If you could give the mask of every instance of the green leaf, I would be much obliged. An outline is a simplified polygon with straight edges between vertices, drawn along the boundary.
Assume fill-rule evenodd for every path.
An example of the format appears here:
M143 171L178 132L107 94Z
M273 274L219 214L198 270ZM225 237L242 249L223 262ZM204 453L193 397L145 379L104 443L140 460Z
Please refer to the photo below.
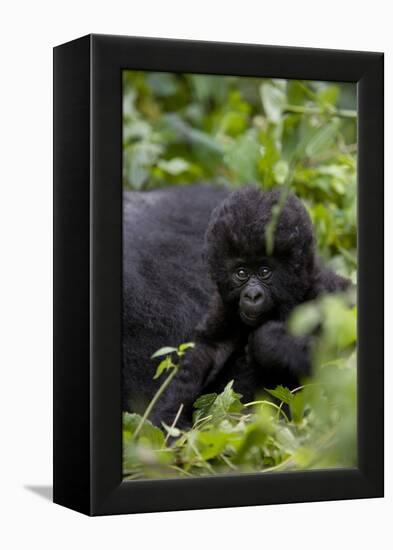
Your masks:
M235 412L239 412L243 407L240 400L241 394L236 393L232 388L233 384L233 379L227 385L222 393L218 395L214 393L201 396L195 401L194 406L196 410L193 418L195 424L199 419L211 416L210 423L215 424L223 419L228 413Z
M142 417L136 413L132 413L124 412L123 415L123 430L132 434L135 429L139 423Z
M162 347L154 353L151 357L152 358L154 358L169 354L177 351L177 348L173 347Z
M227 93L227 83L225 78L214 75L202 75L190 74L192 75L187 75L192 84L193 91L199 101L204 102L213 99L217 101L223 101Z
M294 397L290 390L286 387L280 385L273 389L269 389L265 388L265 389L269 394L283 402L287 404L291 403Z
M331 144L338 133L341 123L339 118L333 118L330 122L324 125L312 134L305 148L305 152L307 156L312 157L318 154L324 153L328 148Z
M191 342L187 342L189 343L183 343L179 345L179 351L185 351L190 348L194 348L195 347L195 343Z
M257 167L257 163L261 156L262 149L252 131L241 136L235 140L226 148L226 152L223 158L224 162L228 167L236 176L239 182L252 182L257 180L258 176Z
M217 393L211 393L209 394L205 394L201 396L194 402L193 407L196 409L200 410L209 408L214 402L217 396Z
M209 460L216 457L224 450L227 443L234 435L216 430L209 432L198 432L197 440L200 453L204 460Z
M207 394L201 396L194 402L193 407L196 409L193 414L193 422L194 424L200 419L208 417L210 414L211 408L217 396L216 392L215 393Z
M261 99L265 113L268 119L272 122L277 124L280 120L282 116L282 113L287 103L286 90L281 86L274 85L270 83L263 83L260 88Z
M317 101L321 106L323 108L327 106L335 106L337 102L339 95L339 87L335 85L332 85L321 88L318 92L317 95Z
M123 137L124 142L129 142L133 140L138 140L149 139L152 131L150 124L146 121L138 120L138 119L124 126Z
M276 435L277 440L279 444L283 447L285 451L289 453L293 453L297 449L299 445L299 441L292 432L289 427L285 426L277 430Z
M293 394L293 398L290 404L290 408L292 417L294 422L298 424L302 422L304 413L305 405L303 391L299 391Z
M126 148L124 152L124 169L127 182L136 189L140 189L149 177L151 168L156 162L163 149L161 145L145 141L140 141Z
M160 169L169 174L174 175L178 175L188 170L190 166L189 162L182 158L175 157L169 160L160 160L157 165Z
M146 75L146 80L148 84L151 88L155 95L159 97L166 97L174 95L177 91L178 87L178 81L175 76L169 73L147 72Z
M162 361L160 363L157 368L154 376L153 379L156 379L160 377L163 372L172 368L175 368L176 366L172 361L170 356L168 356Z
M250 424L246 427L245 435L234 458L234 461L239 464L247 462L247 454L259 450L265 445L272 431L272 427L266 420L260 419L254 423Z
M143 438L148 445L152 448L161 448L164 443L165 438L163 432L157 427L152 424L149 420L145 420L145 421L139 433L139 439ZM142 418L139 414L133 413L123 413L123 431L131 435L132 436L139 424Z
M189 142L198 146L205 148L211 152L217 154L222 154L223 151L221 145L210 135L198 129L193 128L185 122L176 114L170 114L165 116L165 120L169 127L175 131L177 135L177 139L181 141Z
M280 185L285 183L289 173L289 166L287 162L283 160L278 160L273 167L273 172L276 183Z
M218 417L225 416L229 412L237 412L242 409L242 405L240 401L241 395L235 392L232 388L234 382L232 379L227 385L222 393L217 396L212 406L212 412L214 417Z
M246 130L247 126L247 119L248 115L246 113L230 111L230 112L225 113L221 121L220 120L219 132L231 136L235 137L240 135Z
M293 311L289 318L288 323L289 332L295 336L304 336L312 333L318 326L321 322L321 312L317 303L311 302L313 303L306 303L299 306Z
M332 296L327 296L323 302L324 320L324 329L325 335L329 343L333 346L337 346L342 349L352 344L356 341L357 333L357 311L356 307L348 308L338 297Z

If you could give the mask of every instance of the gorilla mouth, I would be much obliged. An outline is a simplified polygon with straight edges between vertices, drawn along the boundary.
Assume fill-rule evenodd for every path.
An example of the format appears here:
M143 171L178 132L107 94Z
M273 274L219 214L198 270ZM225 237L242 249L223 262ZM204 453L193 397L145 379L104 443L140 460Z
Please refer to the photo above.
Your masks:
M240 316L243 322L248 325L253 326L257 325L259 321L261 316L261 312L249 312L247 313L243 311L240 311Z

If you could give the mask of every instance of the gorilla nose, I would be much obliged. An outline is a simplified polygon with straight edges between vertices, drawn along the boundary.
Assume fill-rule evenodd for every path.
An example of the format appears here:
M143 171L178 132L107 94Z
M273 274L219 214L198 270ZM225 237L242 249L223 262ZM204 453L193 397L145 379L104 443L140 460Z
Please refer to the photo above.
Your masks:
M244 295L244 299L250 303L250 304L255 305L259 304L263 299L263 295L262 291L258 288L255 288L251 287L249 288L248 288Z

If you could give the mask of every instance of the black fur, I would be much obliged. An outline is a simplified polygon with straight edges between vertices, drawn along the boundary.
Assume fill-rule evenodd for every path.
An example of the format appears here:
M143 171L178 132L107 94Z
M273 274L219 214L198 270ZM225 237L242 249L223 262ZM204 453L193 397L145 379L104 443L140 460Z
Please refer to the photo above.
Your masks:
M193 186L143 194L129 194L125 201L124 222L124 408L134 410L144 407L158 386L152 379L155 367L148 358L159 347L191 340L196 341L196 348L188 353L181 369L155 408L152 419L156 423L172 421L180 405L184 404L183 422L189 421L193 402L201 392L220 391L228 380L235 378L235 389L251 400L257 387L270 387L279 383L292 386L303 376L311 373L307 340L294 338L286 332L285 321L294 307L323 293L347 288L349 282L321 266L316 256L312 224L300 200L290 194L280 214L274 236L274 252L272 256L267 255L265 233L274 205L279 201L279 191L263 192L254 187L246 187L227 196L228 192L204 186ZM261 296L258 300L257 321L245 322L244 284L240 284L234 273L239 265L248 267L253 285L258 285ZM265 280L260 280L257 271L261 264L268 267L271 272ZM206 226L205 251L206 265L200 260Z
M208 301L213 289L202 258L204 236L211 212L230 193L224 189L202 185L194 185L146 192L124 192L123 201L123 410L142 412L164 379L153 380L157 362L151 360L151 355L162 346L175 346L193 339L195 327L206 312Z

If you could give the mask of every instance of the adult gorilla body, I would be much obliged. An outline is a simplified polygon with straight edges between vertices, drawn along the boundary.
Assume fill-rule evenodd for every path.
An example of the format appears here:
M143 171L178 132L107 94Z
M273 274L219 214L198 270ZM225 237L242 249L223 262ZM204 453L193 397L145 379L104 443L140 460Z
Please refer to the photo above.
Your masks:
M202 258L204 237L212 209L228 196L229 192L222 188L201 185L185 186L145 192L124 192L123 209L123 410L142 412L162 382L162 379L153 380L157 362L151 360L151 355L162 346L176 346L193 338L194 330L206 311L213 287Z

